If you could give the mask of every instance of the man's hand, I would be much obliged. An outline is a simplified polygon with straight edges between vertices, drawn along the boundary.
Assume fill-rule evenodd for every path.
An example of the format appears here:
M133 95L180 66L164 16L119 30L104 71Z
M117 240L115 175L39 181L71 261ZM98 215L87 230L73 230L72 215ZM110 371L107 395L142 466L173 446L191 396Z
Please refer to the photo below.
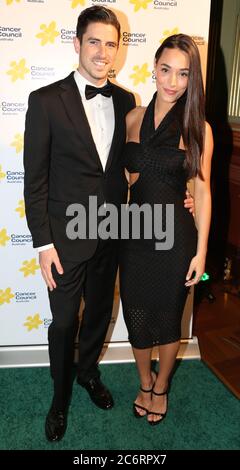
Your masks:
M40 252L39 255L39 262L41 269L42 275L47 285L50 290L51 291L57 287L56 283L53 278L52 276L51 265L54 264L59 274L63 274L63 269L58 256L57 252L55 248L50 248L48 249Z
M186 199L184 201L184 207L188 209L190 213L192 213L194 217L194 209L195 209L194 204L194 199L193 197L187 189L186 192Z

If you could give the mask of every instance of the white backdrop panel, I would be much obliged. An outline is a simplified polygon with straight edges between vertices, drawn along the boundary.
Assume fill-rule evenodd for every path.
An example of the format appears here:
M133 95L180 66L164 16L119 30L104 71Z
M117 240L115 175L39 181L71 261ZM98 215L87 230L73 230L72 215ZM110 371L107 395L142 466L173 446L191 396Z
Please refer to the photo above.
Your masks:
M23 180L22 145L25 115L28 96L31 91L68 75L77 65L78 59L74 51L72 43L78 16L82 9L92 5L104 5L113 9L117 14L122 25L122 37L118 59L110 75L111 79L131 90L135 93L138 103L147 104L155 89L153 69L153 56L162 39L176 32L183 32L193 36L199 46L204 76L206 71L206 63L210 5L210 0L185 0L171 1L149 0L91 0L0 0L0 49L1 53L0 74L0 92L1 98L0 121L0 289L0 345L34 345L47 343L47 328L51 320L46 290L41 278L36 251L32 249L31 240L26 223L23 200ZM127 334L119 304L119 295L116 289L116 304L111 329L115 327L110 341L127 341ZM192 302L189 303L185 317L184 337L191 337L191 314Z

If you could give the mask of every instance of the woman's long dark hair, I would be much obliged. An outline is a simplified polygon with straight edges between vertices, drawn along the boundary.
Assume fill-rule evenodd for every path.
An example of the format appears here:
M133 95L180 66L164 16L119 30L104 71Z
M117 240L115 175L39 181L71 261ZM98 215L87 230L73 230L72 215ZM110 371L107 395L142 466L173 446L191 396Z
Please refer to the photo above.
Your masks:
M188 86L186 92L187 95L184 114L183 125L183 140L186 151L186 165L188 172L190 178L198 175L203 180L201 169L201 155L203 154L205 133L205 103L203 82L202 77L200 57L198 49L195 43L190 36L183 34L177 34L166 38L156 52L155 57L156 64L157 63L164 49L168 48L173 49L175 48L185 52L189 58L189 69Z

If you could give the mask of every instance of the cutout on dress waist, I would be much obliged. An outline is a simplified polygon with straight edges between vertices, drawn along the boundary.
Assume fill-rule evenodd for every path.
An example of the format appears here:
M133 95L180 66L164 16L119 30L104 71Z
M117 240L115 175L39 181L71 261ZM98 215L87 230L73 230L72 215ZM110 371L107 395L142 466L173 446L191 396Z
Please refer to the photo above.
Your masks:
M138 180L140 176L140 172L136 172L130 173L129 171L129 175L132 175L130 176L134 175L136 176L136 180L135 178L134 181L130 184L129 185L130 189L134 184L135 186L135 184Z

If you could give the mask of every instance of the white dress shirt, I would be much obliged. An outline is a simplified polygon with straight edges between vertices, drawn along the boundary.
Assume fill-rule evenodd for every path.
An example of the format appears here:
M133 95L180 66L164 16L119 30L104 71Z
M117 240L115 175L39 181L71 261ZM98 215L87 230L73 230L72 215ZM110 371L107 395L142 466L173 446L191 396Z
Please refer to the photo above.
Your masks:
M98 93L94 98L87 100L85 96L85 88L87 84L93 86L93 84L87 80L76 70L74 73L74 77L79 91L91 131L94 142L99 155L103 170L104 171L105 169L112 141L115 124L115 119L113 102L112 97L108 98ZM50 248L54 247L53 243L36 248L39 252L44 251ZM106 82L100 86L105 86Z

